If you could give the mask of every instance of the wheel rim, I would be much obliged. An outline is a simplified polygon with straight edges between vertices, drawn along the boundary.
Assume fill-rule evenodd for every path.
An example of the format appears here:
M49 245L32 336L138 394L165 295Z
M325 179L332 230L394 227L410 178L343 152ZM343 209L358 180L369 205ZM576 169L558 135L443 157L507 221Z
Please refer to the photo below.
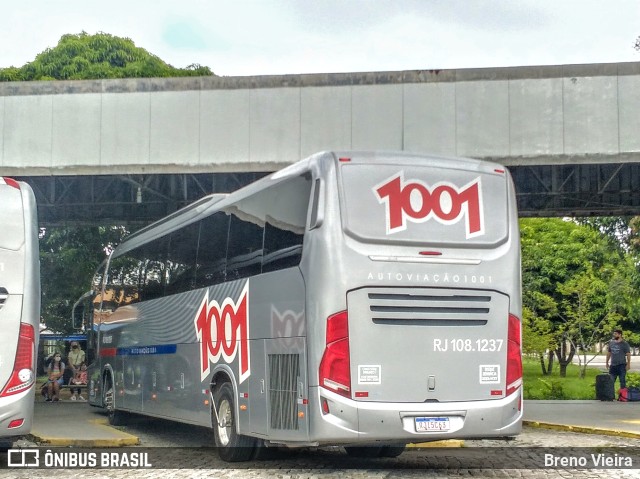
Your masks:
M220 403L218 411L218 435L222 446L227 446L230 442L233 424L232 417L232 411L230 403L227 399L223 399Z
M109 413L113 412L114 408L113 399L113 388L110 383L106 383L105 386L104 397L104 401L106 408Z

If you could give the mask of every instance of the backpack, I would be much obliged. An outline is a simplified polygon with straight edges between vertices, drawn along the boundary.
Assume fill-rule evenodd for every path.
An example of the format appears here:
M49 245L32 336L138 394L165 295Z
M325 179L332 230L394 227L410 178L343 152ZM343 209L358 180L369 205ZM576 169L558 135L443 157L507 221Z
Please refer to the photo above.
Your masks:
M618 401L623 402L628 402L629 400L629 390L626 388L620 388L619 392Z
M629 388L620 388L619 393L618 401L624 402L635 401L640 401L640 388L634 387Z

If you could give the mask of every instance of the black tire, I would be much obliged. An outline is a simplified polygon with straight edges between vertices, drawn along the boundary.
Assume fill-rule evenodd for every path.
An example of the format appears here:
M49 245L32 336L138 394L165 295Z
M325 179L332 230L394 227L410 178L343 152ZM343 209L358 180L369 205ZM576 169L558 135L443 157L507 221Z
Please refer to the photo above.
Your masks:
M371 458L380 457L380 454L384 446L345 446L344 448L346 452L350 457L367 458Z
M0 442L0 453L7 453L9 449L12 449L14 445L14 441L9 438L3 438Z
M104 379L102 391L102 401L104 406L108 413L108 421L111 426L123 426L126 422L126 416L124 412L116 410L115 405L115 392L111 376L107 374Z
M381 448L380 454L379 452L379 457L383 457L392 458L397 457L403 453L405 449L405 445L386 445Z
M239 435L236 428L235 403L233 389L230 383L224 382L214 393L214 403L217 414L212 410L212 424L214 431L215 439L219 457L226 462L238 462L250 460L252 458L256 445L255 439L245 436Z

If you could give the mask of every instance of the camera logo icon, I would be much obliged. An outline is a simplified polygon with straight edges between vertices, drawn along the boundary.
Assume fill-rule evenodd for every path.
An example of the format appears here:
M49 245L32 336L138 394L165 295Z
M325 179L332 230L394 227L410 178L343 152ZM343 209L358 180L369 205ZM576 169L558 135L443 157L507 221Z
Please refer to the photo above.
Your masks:
M8 467L22 468L39 467L40 463L39 458L39 450L35 449L8 449Z

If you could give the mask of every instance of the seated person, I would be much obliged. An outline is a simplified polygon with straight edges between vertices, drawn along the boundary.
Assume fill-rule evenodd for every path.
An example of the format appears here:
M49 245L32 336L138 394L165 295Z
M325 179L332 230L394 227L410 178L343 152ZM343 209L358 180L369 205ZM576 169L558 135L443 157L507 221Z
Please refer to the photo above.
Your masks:
M48 368L48 379L47 384L48 396L46 401L59 401L60 386L62 386L64 382L64 375L65 365L62 361L60 352L56 352Z
M70 381L70 385L75 385L80 386L78 385L86 386L87 382L87 366L83 363L76 371L74 375ZM82 388L78 387L77 389L78 393L78 399L85 402L85 398L80 394ZM77 399L74 394L71 398L73 400Z

